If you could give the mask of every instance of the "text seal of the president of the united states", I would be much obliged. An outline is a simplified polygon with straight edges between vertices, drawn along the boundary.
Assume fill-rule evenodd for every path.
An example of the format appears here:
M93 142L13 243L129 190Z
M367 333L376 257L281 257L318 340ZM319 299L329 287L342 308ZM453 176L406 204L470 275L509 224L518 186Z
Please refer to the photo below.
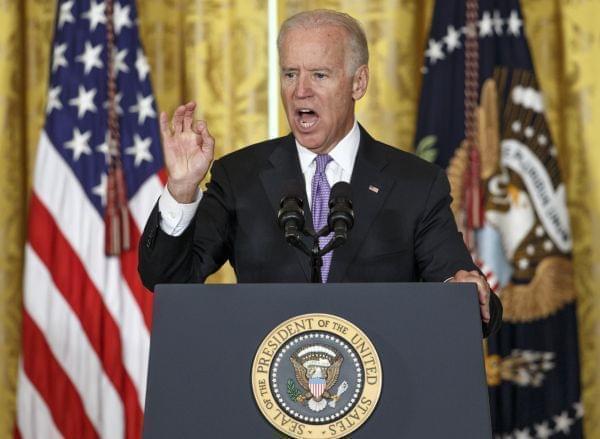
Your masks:
M328 314L305 314L287 320L272 330L259 346L252 365L252 386L257 405L268 422L283 433L293 438L341 438L358 429L373 413L381 393L382 379L381 363L373 344L363 331L347 320Z

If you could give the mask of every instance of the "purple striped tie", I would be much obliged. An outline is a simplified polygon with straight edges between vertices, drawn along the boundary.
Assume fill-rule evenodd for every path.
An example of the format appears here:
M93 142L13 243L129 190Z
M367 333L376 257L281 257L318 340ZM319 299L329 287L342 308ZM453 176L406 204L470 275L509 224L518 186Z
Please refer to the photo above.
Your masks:
M328 155L317 155L316 159L316 170L312 180L312 204L311 209L314 228L317 232L327 224L327 219L329 211L328 205L330 194L330 187L325 172L327 166L333 159ZM332 251L323 256L323 264L321 268L321 272L322 282L326 284L332 259ZM319 238L319 244L320 248L324 248L327 243L331 240L333 233Z

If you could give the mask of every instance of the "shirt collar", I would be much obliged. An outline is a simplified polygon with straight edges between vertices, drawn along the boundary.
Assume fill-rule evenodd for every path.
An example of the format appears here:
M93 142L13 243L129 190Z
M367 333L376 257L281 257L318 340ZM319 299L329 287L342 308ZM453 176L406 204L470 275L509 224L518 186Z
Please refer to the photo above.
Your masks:
M352 171L360 141L360 132L356 118L353 127L348 133L329 153L333 160L346 171ZM304 147L296 140L296 145L302 173L305 174L317 155L317 154Z

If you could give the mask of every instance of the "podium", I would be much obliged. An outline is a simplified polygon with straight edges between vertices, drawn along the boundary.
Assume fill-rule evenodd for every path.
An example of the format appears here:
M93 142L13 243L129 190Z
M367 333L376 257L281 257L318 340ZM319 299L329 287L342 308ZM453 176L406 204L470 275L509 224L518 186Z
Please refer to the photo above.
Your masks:
M266 419L254 396L258 349L272 331L288 319L309 314L336 316L360 328L375 348L380 364L378 372L380 388L379 399L367 420L347 437L356 438L490 438L492 434L482 347L482 332L476 288L473 284L403 283L370 283L366 284L324 284L161 285L156 287L144 426L144 438L281 438L289 424L274 428ZM330 421L323 418L321 424L297 429L290 437L341 437L340 427L318 429ZM293 356L301 362L311 355L328 357L314 348L297 351L293 341L290 350L281 356L283 366ZM324 414L333 409L307 408L305 399L298 397L300 409L291 409L282 419L289 421L307 411L320 410ZM301 374L294 376L288 364L288 395L303 393ZM337 396L333 386L321 398L329 398L330 405L348 399L349 410L352 390ZM318 359L329 365L333 363L333 353L330 358ZM369 367L363 369L366 388ZM313 386L308 394L317 394ZM363 348L354 346L356 353Z

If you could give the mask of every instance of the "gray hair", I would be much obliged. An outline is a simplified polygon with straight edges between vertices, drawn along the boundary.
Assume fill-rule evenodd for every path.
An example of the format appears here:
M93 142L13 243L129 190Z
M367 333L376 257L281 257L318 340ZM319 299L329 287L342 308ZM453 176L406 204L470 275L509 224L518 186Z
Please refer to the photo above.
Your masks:
M300 27L307 29L330 25L331 26L337 26L345 29L349 37L348 44L350 51L350 59L347 58L348 66L352 74L362 65L368 64L369 56L368 46L365 32L360 23L348 14L328 9L315 9L317 10L306 11L298 13L288 18L282 23L277 40L277 45L279 53L281 54L283 40L288 31Z

